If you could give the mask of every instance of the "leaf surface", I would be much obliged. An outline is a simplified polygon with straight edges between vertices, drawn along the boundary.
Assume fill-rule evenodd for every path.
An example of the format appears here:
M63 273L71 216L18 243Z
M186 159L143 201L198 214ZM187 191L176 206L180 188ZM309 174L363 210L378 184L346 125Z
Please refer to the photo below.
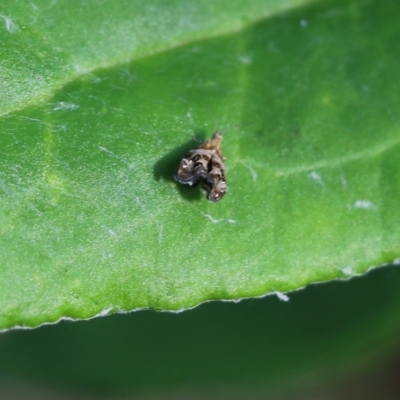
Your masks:
M234 2L229 8L224 1L212 6L207 2L83 2L81 8L71 10L68 2L41 2L33 4L5 2L4 9L1 93L0 227L1 231L0 274L0 327L35 326L64 317L83 318L137 308L181 310L211 299L235 299L298 289L306 284L364 273L368 268L399 258L400 221L399 100L400 79L397 19L398 3L330 1L311 5L305 2ZM176 184L172 178L181 157L196 144L192 137L206 139L217 129L225 130L223 146L227 166L228 194L217 204L207 202L201 190Z

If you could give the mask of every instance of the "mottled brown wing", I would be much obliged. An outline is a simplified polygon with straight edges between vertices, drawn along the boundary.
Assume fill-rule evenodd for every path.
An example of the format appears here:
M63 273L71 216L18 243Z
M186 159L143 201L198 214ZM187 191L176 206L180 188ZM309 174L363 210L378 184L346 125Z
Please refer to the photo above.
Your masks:
M213 135L210 139L200 144L198 148L190 151L180 162L178 170L174 175L174 179L180 183L194 185L201 182L203 186L208 192L207 198L211 201L216 202L223 198L226 192L225 166L223 160L221 147L222 133L217 131Z
M227 187L225 173L225 166L222 159L216 154L214 154L210 162L210 170L205 181L205 186L210 189L207 198L211 201L216 202L222 199L226 192Z
M210 190L208 194L207 199L211 201L216 202L220 201L222 199L226 192L226 182L222 180L213 185Z
M186 157L181 160L178 170L174 176L175 180L181 183L192 185L197 184L201 180L207 178L208 170L208 165L212 156L208 151L204 150L196 149L190 151Z

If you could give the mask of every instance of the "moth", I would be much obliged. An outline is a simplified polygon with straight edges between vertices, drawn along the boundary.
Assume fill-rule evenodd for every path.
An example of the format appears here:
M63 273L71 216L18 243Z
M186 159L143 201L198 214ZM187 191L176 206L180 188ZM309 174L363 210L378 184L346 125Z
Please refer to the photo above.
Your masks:
M174 179L178 182L183 184L194 185L200 184L208 191L207 198L213 202L218 202L225 195L227 187L226 182L226 169L224 163L221 146L222 136L222 132L216 131L210 139L200 144L197 148L190 150L186 156L181 160L177 171L174 175Z

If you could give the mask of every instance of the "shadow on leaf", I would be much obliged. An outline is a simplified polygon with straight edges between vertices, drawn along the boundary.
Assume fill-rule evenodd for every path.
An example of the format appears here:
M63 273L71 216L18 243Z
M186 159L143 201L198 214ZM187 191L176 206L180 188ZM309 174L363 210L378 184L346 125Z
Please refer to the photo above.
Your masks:
M197 147L199 142L205 141L205 131L195 131L195 137L168 153L157 161L154 165L153 171L155 180L159 182L162 177L165 181L176 182L176 185L182 197L190 201L197 200L202 197L202 193L200 185L192 186L181 184L175 181L174 175L178 168L180 160L191 150Z

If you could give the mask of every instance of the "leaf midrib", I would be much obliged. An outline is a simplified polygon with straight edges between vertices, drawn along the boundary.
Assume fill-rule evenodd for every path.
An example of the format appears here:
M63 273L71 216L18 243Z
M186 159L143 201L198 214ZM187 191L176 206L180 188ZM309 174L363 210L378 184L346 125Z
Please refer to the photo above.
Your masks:
M81 70L71 74L58 82L60 83L52 86L52 89L34 96L28 100L23 100L15 104L16 106L2 112L0 112L0 118L6 117L15 112L20 112L29 107L38 104L43 103L54 97L54 95L64 87L70 84L84 76L97 73L103 70L110 69L150 57L155 56L180 47L215 38L222 36L228 36L232 34L248 28L268 18L271 18L281 13L290 11L315 2L317 0L304 0L303 4L290 5L278 10L268 11L244 22L238 21L234 21L230 28L223 28L218 30L218 26L213 32L202 32L194 35L190 38L185 40L181 37L176 41L172 43L163 44L157 48L148 48L145 52L141 49L134 55L126 57L121 56L109 62L90 67L85 67L83 71ZM49 49L70 59L73 65L75 64L73 55L65 51L52 40L50 41L45 31L41 31L31 25L25 24L28 29L32 29L41 37L46 38L46 42L41 44L49 45Z
M247 167L249 166L253 168L260 169L267 173L276 177L277 178L284 177L330 168L336 168L342 165L362 160L375 158L380 156L386 152L400 145L400 135L398 135L393 138L360 151L341 156L335 156L335 158L321 160L311 164L305 164L291 168L279 169L272 165L258 162L254 159L234 157L235 161L231 168L243 165Z

